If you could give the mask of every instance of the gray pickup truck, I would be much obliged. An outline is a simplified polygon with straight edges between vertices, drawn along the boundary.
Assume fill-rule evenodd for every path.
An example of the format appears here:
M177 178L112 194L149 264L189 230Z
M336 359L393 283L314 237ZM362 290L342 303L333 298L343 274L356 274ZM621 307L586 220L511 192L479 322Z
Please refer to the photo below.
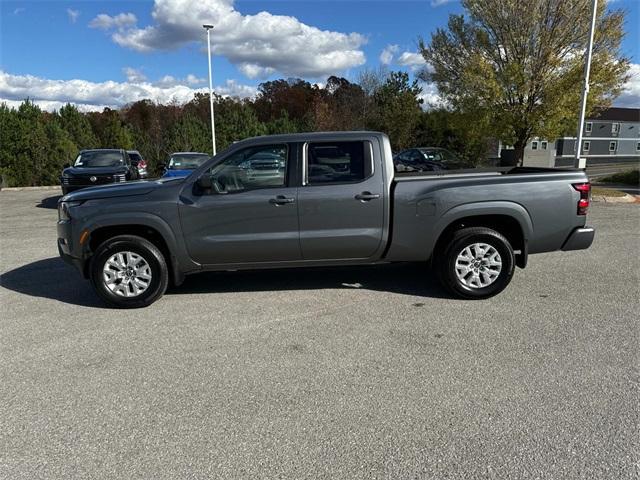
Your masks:
M523 168L502 169L442 169L432 172L395 172L389 140L385 134L372 132L341 132L263 136L236 143L185 177L93 187L64 196L59 202L58 245L60 256L77 267L106 302L119 307L144 307L161 298L170 282L180 286L186 275L204 271L430 261L443 286L455 295L471 299L487 298L500 292L510 283L515 266L526 267L528 254L589 248L595 229L585 226L590 199L590 185L584 171Z

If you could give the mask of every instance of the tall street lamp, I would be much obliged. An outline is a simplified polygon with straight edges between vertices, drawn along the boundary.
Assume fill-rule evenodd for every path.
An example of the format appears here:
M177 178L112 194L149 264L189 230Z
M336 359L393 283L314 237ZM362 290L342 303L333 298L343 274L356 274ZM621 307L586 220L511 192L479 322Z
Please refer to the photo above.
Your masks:
M593 43L597 12L597 8L598 0L593 0L592 5L592 14L590 30L585 62L584 83L582 93L581 106L576 143L576 148L574 166L582 169L586 168L586 158L581 158L582 147L583 129L584 125L587 100L589 89L589 81L592 53Z
M205 28L207 32L208 52L208 59L209 81L210 107L211 124L212 136L212 148L213 156L217 155L216 154L215 130L214 113L213 90L212 76L211 53L210 30L214 28L214 26L209 24L204 24L202 28Z

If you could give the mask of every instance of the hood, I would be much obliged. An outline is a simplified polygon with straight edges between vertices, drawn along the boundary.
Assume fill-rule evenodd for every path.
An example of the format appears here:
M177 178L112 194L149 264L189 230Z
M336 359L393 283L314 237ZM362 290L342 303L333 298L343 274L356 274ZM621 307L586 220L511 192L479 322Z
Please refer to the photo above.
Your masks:
M153 181L144 180L122 183L116 183L90 187L66 194L60 201L83 201L97 199L131 196L145 195L160 188L169 183L173 185L179 182L179 179L160 179Z
M62 173L67 175L80 176L97 176L104 175L125 174L127 170L126 166L117 166L113 167L94 167L90 168L74 167L69 167L64 169Z
M163 178L167 178L186 177L188 176L194 171L191 169L173 170L169 169L163 174Z

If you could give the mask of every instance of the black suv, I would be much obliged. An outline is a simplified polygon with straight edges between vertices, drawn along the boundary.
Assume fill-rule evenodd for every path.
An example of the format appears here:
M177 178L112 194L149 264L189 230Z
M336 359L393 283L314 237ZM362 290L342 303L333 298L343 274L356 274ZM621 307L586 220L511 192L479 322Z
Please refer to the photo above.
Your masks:
M131 160L126 151L117 149L94 149L92 150L84 150L80 152L73 166L69 166L63 170L60 180L63 194L86 187L123 182L140 178L137 167Z

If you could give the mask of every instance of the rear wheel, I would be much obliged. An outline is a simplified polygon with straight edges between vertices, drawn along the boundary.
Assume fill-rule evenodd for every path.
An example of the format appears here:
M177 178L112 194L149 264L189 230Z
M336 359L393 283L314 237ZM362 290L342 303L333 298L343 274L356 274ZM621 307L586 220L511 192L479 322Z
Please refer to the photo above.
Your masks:
M506 238L497 231L482 227L472 227L461 229L454 233L444 250L436 254L436 267L439 279L445 288L459 297L471 299L481 299L488 298L499 293L507 287L513 276L515 264L515 258L512 247Z
M168 269L163 254L154 244L141 237L126 235L121 235L107 240L100 245L92 259L91 268L91 282L98 295L110 304L122 308L136 308L148 306L162 296L166 290L168 282Z

